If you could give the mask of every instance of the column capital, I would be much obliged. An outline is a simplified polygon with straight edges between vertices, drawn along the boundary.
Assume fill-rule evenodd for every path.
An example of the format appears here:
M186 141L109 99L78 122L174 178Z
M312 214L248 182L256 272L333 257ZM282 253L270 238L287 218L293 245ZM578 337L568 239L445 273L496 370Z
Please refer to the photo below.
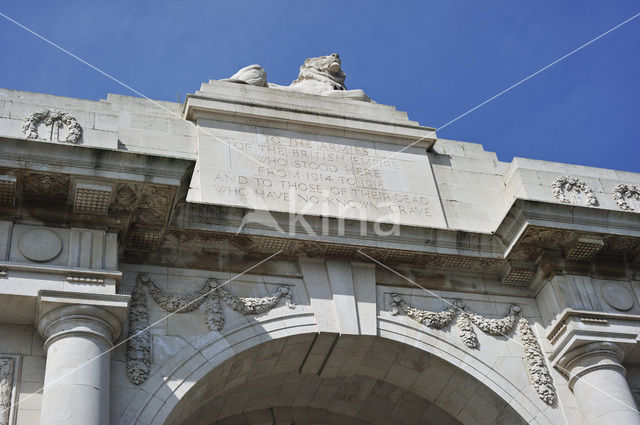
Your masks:
M60 293L56 291L40 291L38 298L37 328L39 333L45 341L44 346L46 351L53 342L67 336L80 335L101 340L108 347L112 347L113 342L120 336L122 325L126 319L130 296L121 295L86 294L74 293Z
M113 341L117 339L120 335L122 327L117 317L108 311L96 306L88 305L71 305L56 308L50 311L41 317L37 325L38 331L45 341L44 348L46 353L51 343L58 339L73 335L81 335L102 339L110 349Z
M604 369L616 370L624 376L627 373L622 365L625 353L623 348L618 344L606 341L598 341L579 346L567 352L558 360L557 365L561 370L569 379L568 384L569 388L573 390L573 387L576 381L585 375L593 371Z

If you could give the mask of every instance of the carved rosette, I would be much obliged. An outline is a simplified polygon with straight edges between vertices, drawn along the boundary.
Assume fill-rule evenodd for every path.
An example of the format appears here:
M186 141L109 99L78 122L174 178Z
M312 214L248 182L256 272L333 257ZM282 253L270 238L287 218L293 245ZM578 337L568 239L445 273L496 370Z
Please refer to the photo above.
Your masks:
M526 318L521 318L518 323L518 331L523 348L524 354L524 360L529 378L540 398L548 404L553 405L556 399L556 394L551 375L546 363L545 359L537 339L529 323Z
M478 349L479 345L474 326L487 334L495 336L509 336L516 327L516 318L521 312L520 306L511 305L509 312L504 318L496 319L487 318L475 313L466 311L464 304L460 300L450 303L451 307L443 312L434 312L418 309L405 303L398 294L392 292L391 297L392 316L398 315L401 309L410 318L428 327L439 329L449 324L455 318L460 337L467 348ZM517 323L517 327L523 349L523 359L530 379L541 400L550 405L555 402L555 390L552 379L543 354L536 337L526 319L522 317Z
M258 298L248 297L241 297L231 294L224 286L214 279L208 279L201 289L189 294L178 295L162 290L146 274L140 274L133 292L129 320L129 336L127 350L127 373L130 382L136 385L144 383L149 376L151 361L151 336L149 330L149 316L147 305L145 288L153 300L164 310L172 314L179 313L186 313L194 311L204 304L206 313L206 324L210 330L222 331L225 321L222 303L235 311L244 315L255 315L267 312L275 308L281 299L285 298L285 305L292 310L295 306L289 288L285 285L280 285L271 296Z
M627 203L627 199L631 199L640 200L640 188L636 186L628 185L624 184L620 184L615 187L613 192L614 196L614 199L620 208L621 209L627 211L633 211L634 209Z
M570 203L569 199L565 196L565 191L574 191L577 193L584 193L586 197L586 205L591 206L598 206L598 201L592 189L583 181L579 179L566 176L563 176L556 179L551 185L552 192L557 199L564 203Z
M26 117L23 126L23 133L30 139L38 139L47 140L38 136L37 126L41 122L52 128L49 136L49 140L54 140L54 129L58 129L64 125L68 126L68 133L64 140L65 142L78 144L82 135L82 129L75 118L66 113L47 109L43 109Z

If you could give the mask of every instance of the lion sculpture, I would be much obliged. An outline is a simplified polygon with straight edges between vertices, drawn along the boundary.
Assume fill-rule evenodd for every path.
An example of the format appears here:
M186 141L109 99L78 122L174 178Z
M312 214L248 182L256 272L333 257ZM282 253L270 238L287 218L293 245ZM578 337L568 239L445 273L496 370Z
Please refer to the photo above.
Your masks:
M267 73L260 65L251 65L241 69L235 74L229 78L221 80L222 81L266 87L282 90L287 90L333 97L366 101L371 101L363 90L347 90L344 84L345 75L341 68L341 61L338 54L334 53L330 55L306 59L304 63L300 68L300 72L297 79L288 86L282 86L267 82Z

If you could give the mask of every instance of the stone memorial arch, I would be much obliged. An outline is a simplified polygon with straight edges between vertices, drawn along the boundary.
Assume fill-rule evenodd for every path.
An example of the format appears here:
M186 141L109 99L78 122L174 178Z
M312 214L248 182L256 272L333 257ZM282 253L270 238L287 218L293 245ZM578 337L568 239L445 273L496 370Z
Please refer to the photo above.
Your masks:
M0 425L84 425L433 424L569 424L574 425L639 424L640 364L640 255L639 174L519 158L504 162L478 144L437 138L435 129L418 125L392 106L372 102L363 90L348 90L338 54L307 59L291 86L271 84L263 67L252 64L226 79L205 83L181 104L114 95L97 102L1 89L0 156Z

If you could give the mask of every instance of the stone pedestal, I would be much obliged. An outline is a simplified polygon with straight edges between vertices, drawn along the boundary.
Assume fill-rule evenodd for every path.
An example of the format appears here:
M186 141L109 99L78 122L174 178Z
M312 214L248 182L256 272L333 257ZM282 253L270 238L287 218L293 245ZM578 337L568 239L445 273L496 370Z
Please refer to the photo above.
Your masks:
M581 412L585 425L640 425L640 415L637 411L631 392L625 377L625 370L621 363L624 355L622 348L617 344L609 342L595 342L580 346L566 353L558 364L569 377L569 387L573 391Z
M38 324L38 329L45 341L44 348L47 356L40 425L109 425L109 409L110 349L114 340L120 335L121 329L120 321L114 314L100 307L89 305L70 305L56 308L43 315Z

